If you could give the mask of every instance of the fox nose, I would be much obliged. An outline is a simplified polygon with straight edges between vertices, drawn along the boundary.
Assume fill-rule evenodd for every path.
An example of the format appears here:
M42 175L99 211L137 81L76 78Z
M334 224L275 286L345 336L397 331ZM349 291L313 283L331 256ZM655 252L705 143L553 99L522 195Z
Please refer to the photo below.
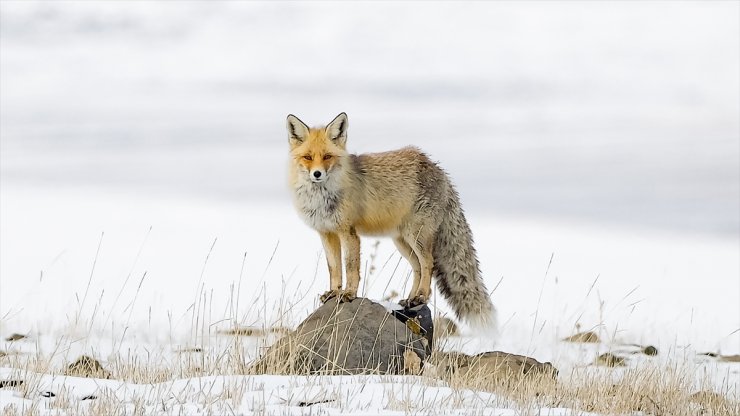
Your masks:
M313 176L317 179L321 177L322 173L321 171L317 170L313 172Z

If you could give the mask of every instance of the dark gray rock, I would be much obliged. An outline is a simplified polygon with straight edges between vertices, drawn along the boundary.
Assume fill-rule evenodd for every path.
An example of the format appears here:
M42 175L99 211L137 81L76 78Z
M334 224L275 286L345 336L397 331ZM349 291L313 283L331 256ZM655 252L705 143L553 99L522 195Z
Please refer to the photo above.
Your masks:
M405 374L420 372L420 365L431 352L432 322L430 309L424 305L403 311L389 312L384 306L365 298L357 298L353 301L342 303L332 299L321 306L304 320L293 332L278 340L249 368L248 373L267 374Z
M643 348L642 348L641 352L646 355L650 356L654 356L658 355L658 351L657 348L651 345L649 345Z
M426 350L427 355L431 354L434 336L434 324L431 312L427 305L423 304L414 307L401 309L392 311L392 315L403 323L416 334L424 336L428 342L428 347Z

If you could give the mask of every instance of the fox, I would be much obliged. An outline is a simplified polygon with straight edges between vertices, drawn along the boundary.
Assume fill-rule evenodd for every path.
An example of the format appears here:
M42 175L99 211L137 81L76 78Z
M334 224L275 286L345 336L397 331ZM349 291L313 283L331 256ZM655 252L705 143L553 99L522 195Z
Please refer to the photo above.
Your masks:
M492 328L495 324L495 310L482 277L470 227L463 212L458 194L446 172L419 149L412 146L380 153L350 154L347 150L348 117L343 111L325 126L309 127L292 113L286 117L290 152L289 182L295 207L302 220L319 234L327 261L330 289L319 297L323 303L335 298L340 302L349 302L356 298L360 281L360 236L385 236L391 238L399 252L409 263L413 271L413 283L407 298L398 303L407 308L429 303L431 293L431 282L434 278L439 291L458 318L475 326ZM346 283L343 287L342 256Z

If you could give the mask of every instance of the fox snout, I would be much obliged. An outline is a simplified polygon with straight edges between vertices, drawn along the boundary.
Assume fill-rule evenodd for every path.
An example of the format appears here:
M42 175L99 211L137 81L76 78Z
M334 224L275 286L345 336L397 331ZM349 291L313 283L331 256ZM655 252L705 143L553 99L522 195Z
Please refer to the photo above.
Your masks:
M310 171L310 177L311 181L315 183L319 183L324 182L327 178L327 174L325 170L323 169L314 169Z

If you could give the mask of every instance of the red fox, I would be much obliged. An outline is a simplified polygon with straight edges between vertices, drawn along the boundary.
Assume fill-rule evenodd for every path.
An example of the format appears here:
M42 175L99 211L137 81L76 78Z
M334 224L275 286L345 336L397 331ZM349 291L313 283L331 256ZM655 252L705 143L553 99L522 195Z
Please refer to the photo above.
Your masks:
M428 303L431 292L431 280L434 275L439 290L459 318L481 327L494 326L495 311L480 272L471 232L461 207L458 195L446 173L415 146L388 152L356 155L346 151L348 120L346 113L341 113L326 126L311 128L293 115L287 115L287 126L291 158L289 178L297 211L304 221L320 234L327 259L331 288L321 296L322 303L338 296L340 301L350 301L356 297L360 280L360 235L390 236L413 270L414 280L408 298L400 303L408 307ZM345 259L346 287L342 286L342 251Z

